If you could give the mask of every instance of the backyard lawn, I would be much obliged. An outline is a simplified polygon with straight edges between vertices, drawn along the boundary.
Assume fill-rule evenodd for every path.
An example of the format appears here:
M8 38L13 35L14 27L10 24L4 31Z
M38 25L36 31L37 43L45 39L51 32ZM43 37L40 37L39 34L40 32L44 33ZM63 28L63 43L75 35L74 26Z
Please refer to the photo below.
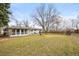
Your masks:
M32 55L36 56L40 56L38 55L42 56L46 55L44 56L55 56L70 55L68 56L74 55L78 55L79 57L79 37L78 39L79 35L73 35L69 36L65 35L53 34L44 34L42 35L32 35L21 37L6 38L0 38L0 55L5 56L5 55L10 56L8 55L14 56L18 56L16 55L22 56L20 55L25 56L29 56L27 55L34 56Z

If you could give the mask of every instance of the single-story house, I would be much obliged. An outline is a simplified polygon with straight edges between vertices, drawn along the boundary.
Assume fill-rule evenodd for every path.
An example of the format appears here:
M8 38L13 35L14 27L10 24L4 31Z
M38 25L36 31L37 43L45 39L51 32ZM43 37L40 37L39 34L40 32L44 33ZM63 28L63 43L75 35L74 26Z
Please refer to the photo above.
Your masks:
M34 28L24 27L18 27L12 26L14 27L10 27L4 28L2 32L4 33L2 34L7 34L11 37L16 36L23 36L31 34L39 34L39 30L40 31L42 30L38 28Z

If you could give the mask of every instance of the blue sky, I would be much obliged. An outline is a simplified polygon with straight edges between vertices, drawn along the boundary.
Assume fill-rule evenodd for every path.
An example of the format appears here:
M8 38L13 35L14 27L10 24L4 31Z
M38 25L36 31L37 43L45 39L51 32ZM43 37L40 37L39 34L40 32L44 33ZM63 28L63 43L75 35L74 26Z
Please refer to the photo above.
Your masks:
M34 15L35 8L36 8L41 4L36 3L38 4L34 3L15 3L17 4L13 3L15 4L11 4L11 10L16 19L20 20L20 21L24 19L27 19L28 18L31 22L30 18L32 15L33 13ZM56 7L55 8L61 13L59 14L65 18L76 18L77 16L78 14L79 16L79 4L75 3L71 4L73 3L67 4L69 3L62 3L64 4L60 3L52 4Z
M62 15L64 17L72 18L76 18L77 16L78 14L79 16L79 4L74 4L76 3L70 4L64 3L66 4L55 4L55 5L57 9L60 13L60 15Z

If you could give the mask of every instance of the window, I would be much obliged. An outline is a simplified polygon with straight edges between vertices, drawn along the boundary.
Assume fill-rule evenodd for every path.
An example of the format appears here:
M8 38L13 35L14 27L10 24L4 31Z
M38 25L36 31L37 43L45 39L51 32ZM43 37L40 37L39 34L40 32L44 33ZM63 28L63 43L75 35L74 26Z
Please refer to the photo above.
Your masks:
M17 34L20 34L20 29L17 29Z
M21 33L22 34L24 34L24 30L22 28Z
M25 34L27 34L27 30L25 28Z
M12 35L15 35L15 29L12 29Z

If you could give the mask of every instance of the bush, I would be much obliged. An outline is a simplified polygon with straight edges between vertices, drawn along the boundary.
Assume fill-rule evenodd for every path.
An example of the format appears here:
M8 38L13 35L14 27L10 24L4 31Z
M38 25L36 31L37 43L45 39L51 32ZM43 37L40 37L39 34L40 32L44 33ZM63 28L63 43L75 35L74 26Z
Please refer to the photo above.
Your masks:
M79 33L79 32L78 28L76 31L75 29L75 33Z
M69 30L67 32L66 30L66 35L71 35L72 32Z

